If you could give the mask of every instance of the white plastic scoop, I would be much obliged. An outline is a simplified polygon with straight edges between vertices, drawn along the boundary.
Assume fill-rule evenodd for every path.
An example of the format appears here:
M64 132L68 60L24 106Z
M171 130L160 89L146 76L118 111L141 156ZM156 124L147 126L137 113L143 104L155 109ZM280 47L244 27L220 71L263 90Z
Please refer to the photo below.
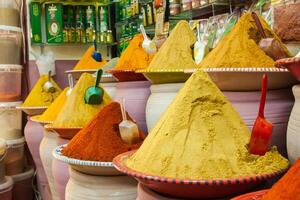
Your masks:
M55 93L55 88L52 82L51 81L51 71L49 71L48 74L48 78L47 82L43 85L43 89L47 92L53 93L54 91Z
M133 122L129 120L127 120L125 105L125 101L123 97L122 102L121 104L120 102L121 111L123 120L119 125L119 127L120 135L123 141L128 144L133 144L138 142L139 138L139 131L137 126L136 123Z
M73 78L71 74L68 74L68 78L69 88L66 94L66 96L69 96L71 93L73 89L74 85Z
M157 51L157 49L154 41L150 40L146 34L146 32L143 25L141 23L140 28L140 30L143 35L144 39L143 44L142 42L142 46L147 53L150 54L155 54Z

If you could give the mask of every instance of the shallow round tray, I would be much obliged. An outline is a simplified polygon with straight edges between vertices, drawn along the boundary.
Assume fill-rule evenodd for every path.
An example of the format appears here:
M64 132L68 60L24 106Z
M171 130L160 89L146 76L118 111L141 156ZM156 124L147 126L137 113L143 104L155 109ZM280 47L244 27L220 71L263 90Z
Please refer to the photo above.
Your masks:
M236 197L231 199L232 200L261 200L263 196L267 193L268 189L266 190L262 190L254 192L249 193L242 195Z
M31 121L39 123L44 126L44 125L48 124L52 124L54 122L52 121L45 121L37 119L36 118L37 116L41 116L39 115L34 116L30 117L30 119Z
M112 75L120 82L133 81L145 81L147 80L144 75L140 73L136 73L136 71L132 70L110 70L106 72L113 74Z
M27 114L28 115L33 116L42 114L48 107L46 106L35 107L31 107L17 106L19 107L15 107L20 110L21 110Z
M297 83L297 80L291 75L287 69L271 68L206 68L204 69L197 69L175 70L154 70L146 72L144 69L137 72L142 72L148 80L154 84L171 83L185 82L191 75L194 72L198 70L202 70L208 73L212 79L216 84L222 91L255 91L261 89L261 79L263 74L266 73L268 77L268 89L278 89L289 88Z
M56 127L52 125L54 124L48 124L43 127L48 131L52 131L56 132L59 136L65 139L71 139L83 128L81 127L67 127L69 128L63 127Z
M115 169L112 162L89 161L85 160L81 160L67 157L63 155L62 154L62 149L68 144L64 144L57 147L53 150L53 155L56 159L69 164L74 169L83 173L93 175L105 175L109 176L116 175L123 175L122 173Z
M162 194L170 197L181 198L197 199L218 198L225 197L231 195L244 193L263 183L267 180L283 173L286 170L281 170L277 172L272 173L253 176L242 177L231 179L200 180L182 179L171 178L167 177L155 176L141 172L136 171L128 167L124 164L126 159L128 159L136 151L131 151L119 155L113 160L114 166L120 171L137 179L141 183L152 190Z
M71 74L72 74L72 75L75 79L79 79L82 73L89 73L93 74L94 73L98 70L96 69L91 69L87 70L69 70L64 73ZM116 78L111 74L105 73L104 72L101 78L101 82L105 83L108 82L117 82Z

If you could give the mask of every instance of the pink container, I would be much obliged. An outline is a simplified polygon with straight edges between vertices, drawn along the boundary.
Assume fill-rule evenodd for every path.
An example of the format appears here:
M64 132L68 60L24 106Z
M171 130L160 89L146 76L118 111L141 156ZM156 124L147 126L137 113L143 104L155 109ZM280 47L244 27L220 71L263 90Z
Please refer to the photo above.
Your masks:
M123 97L127 101L125 102L126 106L126 110L130 115L137 123L140 129L146 133L147 133L147 128L145 116L145 109L148 98L150 94L150 82L146 81L138 81L136 82L118 82L116 86L116 91L115 100L117 101L121 101Z
M0 186L0 200L12 200L12 195L13 181L11 177L6 177L6 178L5 182L1 183Z
M28 120L24 130L24 135L30 152L33 158L37 171L37 178L39 190L41 194L42 198L42 199L47 200L51 199L51 194L49 186L45 172L40 158L39 149L40 143L43 137L43 133L44 129L43 126L38 123L31 121L28 116Z
M52 171L57 192L59 193L60 200L64 200L65 198L65 190L67 183L69 179L69 175L68 164L62 162L56 159L53 159L52 164ZM59 137L56 138L57 145L61 145L65 144L69 142L70 141Z
M32 181L34 173L34 168L30 168L23 173L12 176L13 182L14 180L13 191L13 200L32 200L33 198L33 192Z

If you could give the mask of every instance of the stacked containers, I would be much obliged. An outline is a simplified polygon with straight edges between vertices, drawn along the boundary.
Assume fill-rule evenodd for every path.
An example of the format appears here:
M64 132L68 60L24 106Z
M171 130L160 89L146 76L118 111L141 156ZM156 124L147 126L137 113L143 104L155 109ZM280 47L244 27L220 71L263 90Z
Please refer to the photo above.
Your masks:
M4 170L6 176L2 182L0 181L0 200L11 200L12 198L13 181L13 177L17 177L16 181L19 176L26 172L25 158L24 153L24 147L25 141L22 132L22 116L21 112L15 108L21 104L21 90L22 68L22 55L23 33L21 27L21 22L20 13L23 1L19 0L0 0L0 52L1 50L0 59L0 124L1 128L0 133L0 139L5 139L7 148L2 160L2 174ZM24 195L22 199L28 199ZM33 190L31 188L31 195Z

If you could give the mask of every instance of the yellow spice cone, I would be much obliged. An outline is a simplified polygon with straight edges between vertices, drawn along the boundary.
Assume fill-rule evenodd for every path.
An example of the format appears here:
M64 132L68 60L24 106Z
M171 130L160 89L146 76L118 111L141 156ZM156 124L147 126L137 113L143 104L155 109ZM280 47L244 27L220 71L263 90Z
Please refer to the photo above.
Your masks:
M246 125L230 103L205 72L199 71L192 75L179 92L171 104L150 133L138 151L126 161L127 166L135 170L153 175L164 176L173 178L204 179L231 178L242 176L247 176L273 172L288 167L288 161L277 152L276 148L274 148L261 157L249 154L246 146L249 141L250 133Z
M101 61L103 62L98 62L93 59L92 55L94 51L94 47L92 45L85 53L80 60L73 69L74 70L81 70L94 69L98 69L102 67L107 62L104 60Z

